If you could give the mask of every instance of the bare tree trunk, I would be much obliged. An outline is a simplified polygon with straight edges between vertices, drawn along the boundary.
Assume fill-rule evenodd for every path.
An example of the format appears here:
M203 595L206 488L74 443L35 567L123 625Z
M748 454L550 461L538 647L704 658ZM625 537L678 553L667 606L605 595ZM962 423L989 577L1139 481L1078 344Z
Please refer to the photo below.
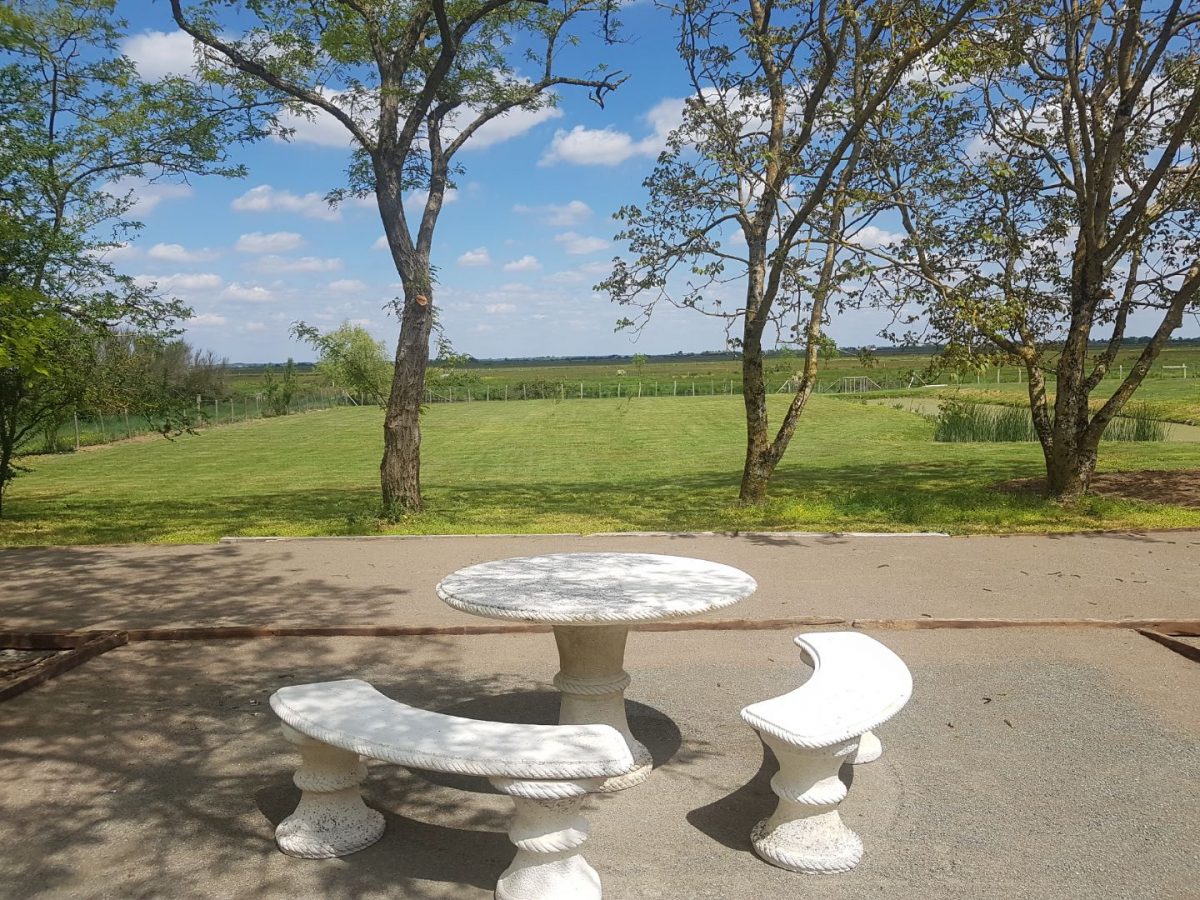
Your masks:
M742 371L743 375L743 399L746 413L747 443L744 467L739 494L739 501L744 504L757 505L765 501L768 484L775 466L768 437L768 420L761 348L756 344L744 348Z
M430 291L406 286L401 328L396 351L394 372L386 409L384 428L384 454L380 465L383 503L386 509L419 512L423 509L420 481L421 409L433 318Z
M760 504L765 501L768 484L775 465L768 433L769 423L762 351L762 337L765 323L761 321L765 278L765 239L752 234L751 263L746 291L747 307L743 325L743 399L746 416L747 446L743 473L738 500L744 504Z
M1074 502L1087 493L1097 464L1098 446L1089 439L1078 441L1063 436L1059 437L1045 456L1047 476L1046 493L1047 498L1063 502Z

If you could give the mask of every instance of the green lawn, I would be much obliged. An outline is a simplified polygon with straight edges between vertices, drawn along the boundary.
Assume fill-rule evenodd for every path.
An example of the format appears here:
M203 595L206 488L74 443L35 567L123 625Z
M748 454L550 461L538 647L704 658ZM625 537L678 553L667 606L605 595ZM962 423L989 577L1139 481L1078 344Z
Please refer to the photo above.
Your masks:
M429 511L387 530L406 533L585 532L604 530L719 530L723 529L1049 531L1113 528L1200 527L1200 511L1092 498L1074 510L993 489L999 481L1042 473L1036 445L934 444L930 425L916 415L882 407L815 397L776 477L769 506L745 510L734 503L744 447L741 398L698 398L434 405L425 416L424 484ZM0 529L0 544L210 541L223 535L376 533L377 467L382 447L378 409L338 409L226 426L172 442L151 438L73 454L26 459L33 471L13 482ZM1101 469L1179 468L1200 466L1200 447L1194 444L1105 445Z

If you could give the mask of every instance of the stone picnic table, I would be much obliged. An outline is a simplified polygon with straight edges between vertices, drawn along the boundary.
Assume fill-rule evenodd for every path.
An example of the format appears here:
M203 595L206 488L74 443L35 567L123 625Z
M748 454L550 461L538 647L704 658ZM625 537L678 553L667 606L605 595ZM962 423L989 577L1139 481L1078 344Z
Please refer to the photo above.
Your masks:
M732 605L751 595L758 587L753 577L731 566L693 558L643 553L592 552L552 554L496 560L463 568L446 577L436 587L438 598L459 611L495 619L552 625L561 664L553 683L561 693L559 724L609 724L626 738L636 765L628 774L609 779L602 788L606 793L642 783L653 769L650 751L630 734L623 696L631 680L623 666L629 625L695 615Z

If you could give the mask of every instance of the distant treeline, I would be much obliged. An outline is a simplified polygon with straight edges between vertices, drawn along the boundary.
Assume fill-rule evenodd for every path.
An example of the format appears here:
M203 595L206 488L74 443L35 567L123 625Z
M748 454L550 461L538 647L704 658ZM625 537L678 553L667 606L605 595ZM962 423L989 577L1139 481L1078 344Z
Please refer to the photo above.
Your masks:
M468 357L464 365L470 368L505 368L509 367L591 365L611 363L632 364L634 357L630 355L611 354L590 356L530 357L487 359ZM645 363L732 361L741 359L738 352L725 350L687 353L680 351L670 354L645 354ZM875 356L930 356L942 351L945 346L938 344L883 346L868 345ZM1200 337L1192 338L1176 338L1169 341L1168 346L1173 348L1200 347ZM1146 336L1126 338L1121 346L1128 348L1144 346L1151 338ZM766 358L774 358L796 356L795 350L775 349L763 353ZM860 350L860 346L839 346L839 352L852 356ZM1088 343L1091 348L1099 350L1107 347L1106 340L1093 340ZM433 360L432 365L438 365L438 360Z
M469 356L456 362L455 366L475 369L550 366L584 366L602 364L633 364L635 355L611 354L607 355L522 357L480 359ZM734 351L721 351L677 352L669 354L646 354L642 360L646 363L697 362L718 362L740 360L740 354ZM938 344L890 346L864 345L876 356L932 356L945 348ZM271 363L236 363L228 366L231 372L241 374L262 374ZM1167 346L1172 348L1200 348L1200 337L1170 339ZM1150 336L1126 338L1123 342L1123 348L1142 347L1150 341ZM795 357L795 350L775 349L763 353L767 359ZM314 371L315 362L295 362L297 374L309 374ZM851 357L862 348L858 346L840 346L838 352ZM1088 343L1092 349L1101 350L1107 347L1106 340L1093 340ZM444 365L443 361L435 359L430 362L434 367Z

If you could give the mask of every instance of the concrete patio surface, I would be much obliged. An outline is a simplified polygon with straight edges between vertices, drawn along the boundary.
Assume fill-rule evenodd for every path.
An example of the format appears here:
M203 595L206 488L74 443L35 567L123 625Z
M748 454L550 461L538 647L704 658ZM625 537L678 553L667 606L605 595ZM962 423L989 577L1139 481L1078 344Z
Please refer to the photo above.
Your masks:
M0 630L119 628L202 625L433 625L480 624L483 620L451 610L435 598L433 587L443 576L460 567L501 557L584 550L653 552L699 557L740 567L758 579L759 591L749 600L707 618L769 618L803 616L858 618L976 617L1193 618L1200 616L1200 531L1137 534L958 537L868 537L772 534L710 535L523 536L298 540L212 545L19 548L0 549Z
M742 705L797 686L808 674L788 631L632 634L627 660L632 728L654 753L658 769L643 786L589 803L593 834L584 851L603 877L608 900L789 897L854 898L1195 898L1200 858L1200 666L1132 632L1071 628L877 633L914 671L915 698L880 734L886 750L878 762L856 769L842 816L864 839L867 854L855 872L837 876L801 876L768 867L749 852L749 827L772 808L771 763L737 713ZM271 829L296 803L291 754L275 729L266 698L280 685L354 675L369 680L393 697L445 712L518 721L553 721L554 641L545 634L375 639L318 637L124 646L4 704L0 743L0 896L16 898L485 898L513 853L503 833L508 801L473 780L414 774L376 763L365 788L389 826L380 844L341 860L300 862L274 850ZM759 548L748 544L742 563L764 582L765 606L789 602L788 613L837 611L851 597L859 612L979 608L993 614L1006 593L976 594L1011 567L1004 555L1022 542L970 543L979 560L968 563L953 540L906 545L895 540L857 548L835 545L842 571L787 582L820 547L806 542L788 550L799 561L765 573L749 561ZM339 577L302 558L314 546L295 544L271 577L290 587L257 619L330 617L406 621L434 575L474 560L384 545L372 553L404 555L411 579L398 561L352 589L337 610L322 592ZM61 600L39 620L34 605L25 606L25 622L72 624L159 620L138 606L158 588L174 586L159 607L171 622L189 621L171 554L190 554L194 580L205 551L149 548L145 584L114 610L112 573L138 571L118 550L89 551L111 560L96 594L67 603L71 584L85 590L85 572L68 567L56 589ZM917 573L921 553L943 553L946 566L964 565L963 602L950 604L948 569L854 599L868 559ZM1107 573L1143 571L1147 551L1171 554L1162 541L1087 538L1111 555ZM639 544L729 560L719 541ZM235 584L267 589L251 555L228 567ZM1100 593L1103 611L1143 609L1134 586L1128 595ZM212 619L249 617L248 593L213 608ZM494 557L540 544L496 540L486 551ZM1102 572L1080 560L1070 571L1100 586ZM1155 610L1179 608L1160 583ZM1044 563L1028 584L1049 580Z

